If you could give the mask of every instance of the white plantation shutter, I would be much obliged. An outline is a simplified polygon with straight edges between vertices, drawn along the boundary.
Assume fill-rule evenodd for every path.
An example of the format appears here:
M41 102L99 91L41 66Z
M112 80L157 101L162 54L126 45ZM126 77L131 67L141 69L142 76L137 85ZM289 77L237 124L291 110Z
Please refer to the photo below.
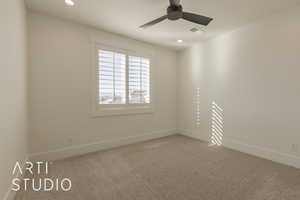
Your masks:
M102 50L98 50L98 82L99 100L99 104L126 104L126 54L118 53L110 51Z
M150 103L150 61L149 59L135 56L128 56L128 96L129 104L145 104Z

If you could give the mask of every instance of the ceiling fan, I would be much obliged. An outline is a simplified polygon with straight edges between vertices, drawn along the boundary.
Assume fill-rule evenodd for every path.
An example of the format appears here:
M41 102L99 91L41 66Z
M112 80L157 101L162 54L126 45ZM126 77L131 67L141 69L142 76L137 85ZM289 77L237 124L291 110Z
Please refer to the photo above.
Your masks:
M140 26L140 28L146 28L154 25L166 19L173 20L183 19L188 21L202 25L206 26L214 19L204 16L187 12L183 12L183 9L181 3L180 5L180 0L169 0L170 4L170 5L167 9L167 15L165 15L152 21Z

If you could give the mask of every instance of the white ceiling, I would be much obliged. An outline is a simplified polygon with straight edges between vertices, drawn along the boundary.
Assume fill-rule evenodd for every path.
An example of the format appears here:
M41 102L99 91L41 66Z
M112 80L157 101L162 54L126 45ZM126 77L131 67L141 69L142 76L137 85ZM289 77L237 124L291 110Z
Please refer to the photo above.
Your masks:
M46 13L52 15L72 20L97 27L97 28L124 35L141 40L153 43L171 47L178 49L185 47L199 41L218 35L267 16L275 12L286 9L300 3L300 0L181 0L184 10L215 18L213 22L206 27L200 27L204 29L204 32L193 33L188 30L194 27L199 27L195 24L184 20L172 21L167 20L147 29L140 29L139 26L147 22L166 14L166 9L169 4L169 0L74 0L76 6L72 7L65 6L64 0L25 0L30 9ZM185 41L180 44L175 41L180 38Z

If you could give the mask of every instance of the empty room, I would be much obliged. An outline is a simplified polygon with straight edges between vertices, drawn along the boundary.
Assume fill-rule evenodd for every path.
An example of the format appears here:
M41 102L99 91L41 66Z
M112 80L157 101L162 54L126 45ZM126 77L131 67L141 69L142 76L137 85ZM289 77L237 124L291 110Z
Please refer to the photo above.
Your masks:
M108 0L0 0L0 7L0 98L0 200L300 200L300 93L300 0Z

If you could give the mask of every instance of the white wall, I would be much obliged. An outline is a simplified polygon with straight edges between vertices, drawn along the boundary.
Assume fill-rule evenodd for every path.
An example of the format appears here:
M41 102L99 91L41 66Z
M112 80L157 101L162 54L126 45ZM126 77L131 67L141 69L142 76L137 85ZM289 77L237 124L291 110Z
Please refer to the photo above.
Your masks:
M300 38L300 7L273 15L254 24L249 25L206 42L196 45L191 48L181 52L178 84L178 125L182 132L203 139L208 139L211 131L211 104L214 100L224 111L224 140L227 145L251 153L296 166L300 167L299 157L300 153L300 108L299 104L300 100L299 90L300 86ZM196 91L198 87L200 92L200 126L196 126ZM298 144L298 152L292 150L292 144Z
M8 191L11 184L12 177L12 169L16 161L24 161L27 150L27 134L26 120L27 118L27 110L26 63L26 23L24 2L20 0L2 0L0 8L0 74L0 178L0 200L4 197Z
M31 12L29 16L29 63L30 77L30 113L31 153L35 154L45 152L61 150L67 147L76 147L89 148L82 145L100 142L117 141L131 137L138 137L149 134L155 136L176 131L176 52L124 37L67 21ZM100 43L154 54L154 61L153 65L154 71L154 114L149 114L95 118L91 118L92 86L92 59L93 53L91 38L97 39ZM43 153L41 157L48 155Z

